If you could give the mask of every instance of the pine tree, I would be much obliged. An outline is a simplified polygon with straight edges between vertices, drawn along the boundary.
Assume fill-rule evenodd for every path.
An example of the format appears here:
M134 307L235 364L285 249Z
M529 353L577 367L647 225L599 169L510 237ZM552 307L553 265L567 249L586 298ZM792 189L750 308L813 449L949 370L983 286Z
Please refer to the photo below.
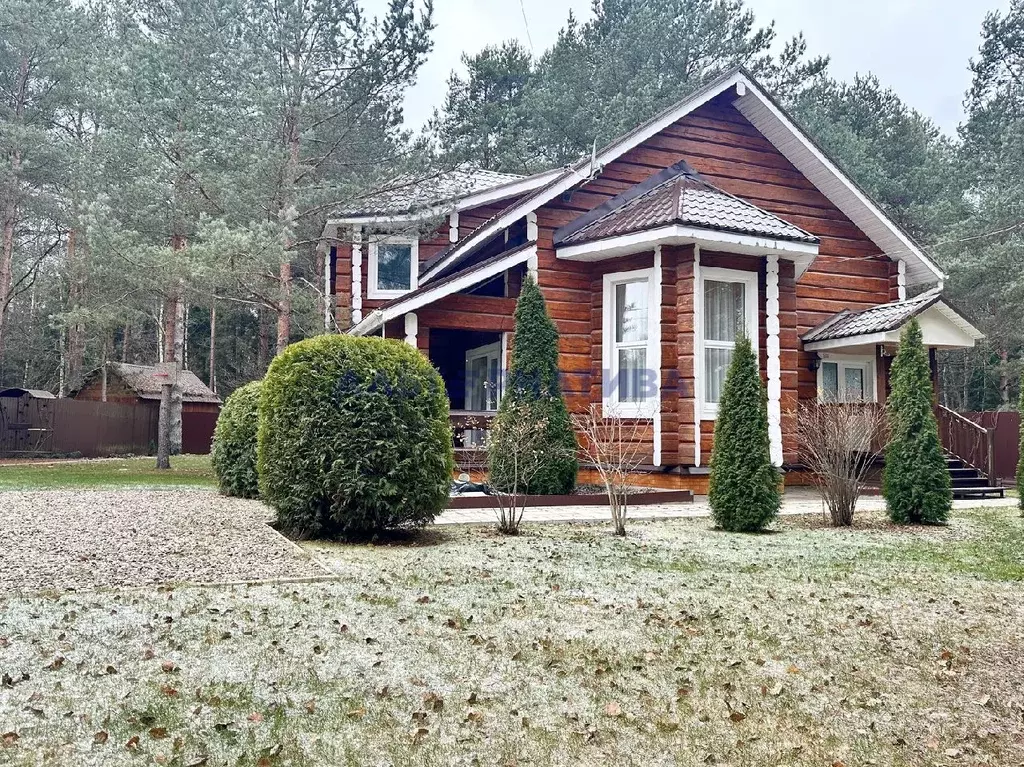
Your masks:
M776 518L781 502L779 473L771 462L766 393L760 377L756 355L748 338L741 336L737 341L722 393L715 427L710 480L709 501L716 524L726 530L736 532L751 532L761 530Z
M1020 432L1020 436L1019 461L1016 474L1016 484L1019 502L1019 506L1022 511L1022 516L1024 516L1024 424L1021 425ZM1021 377L1018 411L1024 419L1024 373Z
M547 310L542 293L532 278L527 274L516 306L513 348L506 390L499 407L492 440L488 447L489 481L500 490L513 490L514 476L510 458L515 452L512 446L506 445L502 435L506 431L521 433L522 429L502 430L502 419L511 417L532 419L544 433L542 450L548 454L543 467L531 476L528 486L517 489L528 494L563 494L571 492L575 484L578 468L576 438L559 383L558 364L558 331Z
M887 402L890 438L886 451L883 490L890 518L897 523L942 523L947 519L952 503L951 481L939 434L937 421L933 409L933 390L930 367L919 324L914 318L903 331L898 352L892 364L890 393Z

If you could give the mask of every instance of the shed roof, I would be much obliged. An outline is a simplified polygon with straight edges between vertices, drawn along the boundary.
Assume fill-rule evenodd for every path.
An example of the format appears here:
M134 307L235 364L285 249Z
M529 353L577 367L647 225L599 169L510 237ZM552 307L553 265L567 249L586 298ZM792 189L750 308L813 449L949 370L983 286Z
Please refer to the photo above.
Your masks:
M0 390L0 397L18 397L26 395L34 399L55 399L57 395L45 390L36 390L17 387L11 387Z
M908 321L941 300L941 291L931 290L909 299L880 305L859 311L842 310L802 336L804 342L822 341L883 332L899 329Z
M801 242L818 243L817 237L767 211L712 185L686 163L682 161L638 184L558 230L555 234L555 245L577 244L672 224Z
M153 366L148 366L114 362L107 362L108 372L117 376L142 399L159 399L164 379ZM178 380L184 402L220 403L221 399L190 370L180 370ZM100 373L98 370L90 374L90 378Z

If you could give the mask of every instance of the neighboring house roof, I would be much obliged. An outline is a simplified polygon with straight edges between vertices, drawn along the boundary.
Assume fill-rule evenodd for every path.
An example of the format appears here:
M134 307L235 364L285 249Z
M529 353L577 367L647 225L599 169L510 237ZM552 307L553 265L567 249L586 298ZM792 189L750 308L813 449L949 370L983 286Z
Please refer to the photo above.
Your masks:
M531 191L547 181L556 171L526 176L469 168L458 168L421 177L404 176L393 180L382 189L359 198L333 212L328 223L356 222L368 219L385 219L396 216L402 219L428 217L504 199Z
M556 246L578 244L674 224L801 242L818 243L817 237L750 203L726 192L709 183L685 162L680 162L633 187L556 231L554 238Z
M0 397L10 397L15 398L26 395L33 399L55 399L56 396L50 392L45 390L35 390L16 387L12 387L0 390Z
M569 167L533 192L478 227L475 231L447 250L420 274L420 283L427 283L465 261L491 238L519 219L589 178L591 170L602 167L647 140L725 91L735 87L737 95L734 105L773 145L890 258L904 260L907 265L907 281L910 285L942 280L945 276L921 250L919 246L868 197L793 121L747 71L738 68L718 78L662 113L609 144L592 158L585 158Z
M913 318L919 316L932 307L937 307L944 318L973 340L979 340L985 336L944 299L939 289L934 289L905 300L883 304L858 311L843 310L801 336L803 343L810 348L816 345L847 339L864 339L898 331Z
M115 362L107 362L108 374L116 375L120 379L142 399L160 399L164 380L155 367ZM183 402L221 403L220 398L190 370L181 370L177 376ZM88 380L100 374L99 369L89 374Z

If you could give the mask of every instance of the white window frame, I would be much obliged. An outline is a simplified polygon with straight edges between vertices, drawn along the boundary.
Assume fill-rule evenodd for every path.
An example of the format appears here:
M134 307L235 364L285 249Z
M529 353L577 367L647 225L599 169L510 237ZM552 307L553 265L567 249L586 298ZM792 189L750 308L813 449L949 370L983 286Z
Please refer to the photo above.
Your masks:
M705 309L704 305L705 281L732 283L742 283L744 287L744 297L747 332L760 368L758 318L760 301L758 272L705 266L701 265L700 270L700 278L695 295L696 308L695 349L695 365L700 371L698 376L699 390L695 394L699 401L702 420L717 420L719 404L706 401L705 348L735 349L735 342L706 341L704 329Z
M659 365L661 303L655 281L655 269L649 268L631 271L605 274L603 278L602 333L602 351L603 369L602 394L603 414L605 418L653 418L660 398L659 370L655 371L655 392L640 402L619 402L617 398L620 388L618 380L618 345L615 341L615 289L619 284L646 281L648 288L648 337L646 342L647 364Z
M367 273L367 299L384 299L398 297L416 289L418 284L418 240L406 237L379 236L372 239L369 243ZM377 287L378 267L378 247L385 244L404 245L410 245L410 290L382 290Z
M817 369L817 382L818 402L825 402L823 379L823 372L825 363L837 363L837 386L839 393L839 403L846 403L842 385L845 378L845 370L849 368L862 369L864 377L865 402L874 403L878 401L876 367L875 357L867 355L853 355L833 353L820 353Z

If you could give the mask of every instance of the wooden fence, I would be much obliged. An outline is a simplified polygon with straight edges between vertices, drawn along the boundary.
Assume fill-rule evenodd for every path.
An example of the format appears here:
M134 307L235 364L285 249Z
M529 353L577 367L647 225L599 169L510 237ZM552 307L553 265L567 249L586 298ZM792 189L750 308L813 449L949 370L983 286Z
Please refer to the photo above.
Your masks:
M0 456L6 457L79 454L86 457L102 457L127 454L148 454L154 451L157 439L157 408L147 405L136 405L68 399L44 400L44 407L23 409L19 421L8 419L0 422ZM26 439L21 435L31 435L31 439Z

